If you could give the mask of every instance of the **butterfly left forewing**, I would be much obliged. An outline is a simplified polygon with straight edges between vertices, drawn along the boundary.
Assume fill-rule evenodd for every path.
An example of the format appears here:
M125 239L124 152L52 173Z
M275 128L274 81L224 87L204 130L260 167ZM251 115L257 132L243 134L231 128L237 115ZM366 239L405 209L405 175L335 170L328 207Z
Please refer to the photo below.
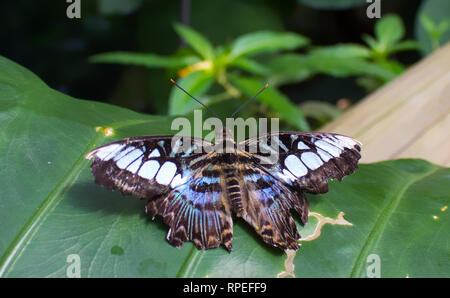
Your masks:
M180 138L174 139L174 136L148 136L144 137L127 138L98 147L86 154L86 158L92 160L91 168L95 178L95 182L110 189L118 189L125 194L132 194L139 198L151 198L166 193L187 181L187 172L185 171L193 160L201 158L204 154L198 153L194 153L196 146L200 146L198 139L184 138ZM191 148L191 154L187 154L182 149L186 140L190 143L186 147Z

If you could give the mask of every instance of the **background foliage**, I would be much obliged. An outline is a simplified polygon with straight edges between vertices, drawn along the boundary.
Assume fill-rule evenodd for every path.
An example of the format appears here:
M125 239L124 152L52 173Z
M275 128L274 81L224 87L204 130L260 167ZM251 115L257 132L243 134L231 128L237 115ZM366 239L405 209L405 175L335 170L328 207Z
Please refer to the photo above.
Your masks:
M366 18L366 1L320 1L295 0L276 2L263 0L253 1L238 0L224 1L192 0L189 9L182 8L183 1L168 6L164 1L134 0L100 0L82 2L82 20L70 20L65 16L66 4L48 0L36 3L20 0L2 4L0 15L5 21L5 27L1 36L4 43L0 53L28 67L47 80L49 85L60 91L79 97L103 101L153 114L182 114L198 107L181 93L171 90L170 77L178 78L183 85L208 104L225 100L241 102L254 94L268 81L273 89L270 94L259 97L261 104L254 104L241 112L241 116L279 116L284 129L316 129L339 115L350 105L404 71L407 66L416 61L449 39L447 2L441 0L383 1L382 8L383 17L380 22ZM252 45L258 45L257 49L245 49L239 53L239 47ZM210 64L201 62L212 60Z

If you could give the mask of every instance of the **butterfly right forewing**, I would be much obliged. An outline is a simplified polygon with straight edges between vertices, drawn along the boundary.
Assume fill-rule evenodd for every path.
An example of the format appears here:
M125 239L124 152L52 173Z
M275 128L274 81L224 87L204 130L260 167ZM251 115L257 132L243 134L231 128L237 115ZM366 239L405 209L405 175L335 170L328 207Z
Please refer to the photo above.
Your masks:
M354 172L360 159L361 143L349 137L337 134L328 133L284 132L279 132L245 140L241 145L245 150L250 152L255 151L250 155L254 158L254 162L262 167L281 182L311 193L324 193L328 191L328 179L336 179L341 180L346 176ZM275 162L266 162L270 152L276 157ZM270 150L277 151L275 155Z

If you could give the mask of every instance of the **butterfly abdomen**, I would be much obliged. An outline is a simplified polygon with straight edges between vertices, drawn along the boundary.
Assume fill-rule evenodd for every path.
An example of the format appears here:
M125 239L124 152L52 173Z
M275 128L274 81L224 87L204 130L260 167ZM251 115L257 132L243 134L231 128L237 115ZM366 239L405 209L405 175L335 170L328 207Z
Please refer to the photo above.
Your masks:
M226 188L226 193L233 211L237 214L240 214L243 208L242 203L242 193L238 175L235 167L224 167L223 171Z

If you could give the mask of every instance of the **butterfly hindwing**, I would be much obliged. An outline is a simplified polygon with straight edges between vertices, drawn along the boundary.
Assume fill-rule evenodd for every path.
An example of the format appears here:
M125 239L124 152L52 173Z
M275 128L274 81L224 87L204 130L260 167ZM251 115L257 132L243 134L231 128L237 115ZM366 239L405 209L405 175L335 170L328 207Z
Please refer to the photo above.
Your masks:
M307 223L309 208L308 203L302 192L297 192L291 189L287 186L277 182L277 180L268 173L261 169L257 165L245 164L241 164L239 170L241 178L244 182L243 188L246 191L242 197L243 203L243 208L239 215L251 225L255 228L256 232L261 236L266 243L285 249L298 249L298 240L300 237L293 218L289 210L294 210L298 213L303 224Z
M361 144L352 138L341 135L329 133L312 133L281 132L260 137L248 139L244 141L243 145L246 151L252 152L252 148L256 152L252 155L261 166L283 183L294 186L299 189L312 193L324 193L328 191L328 179L335 179L342 180L342 178L352 173L356 170L358 161L360 157ZM270 162L265 162L270 155L270 150L277 150L277 154L272 153L276 158Z
M184 242L191 241L200 249L205 249L214 248L222 244L231 252L232 246L232 235L233 225L229 203L223 188L223 178L219 167L207 164L203 167L198 169L191 175L191 179L185 184L172 191L168 195L148 202L146 209L151 216L160 215L163 217L164 221L170 228L166 239L173 245L177 247L181 246Z

